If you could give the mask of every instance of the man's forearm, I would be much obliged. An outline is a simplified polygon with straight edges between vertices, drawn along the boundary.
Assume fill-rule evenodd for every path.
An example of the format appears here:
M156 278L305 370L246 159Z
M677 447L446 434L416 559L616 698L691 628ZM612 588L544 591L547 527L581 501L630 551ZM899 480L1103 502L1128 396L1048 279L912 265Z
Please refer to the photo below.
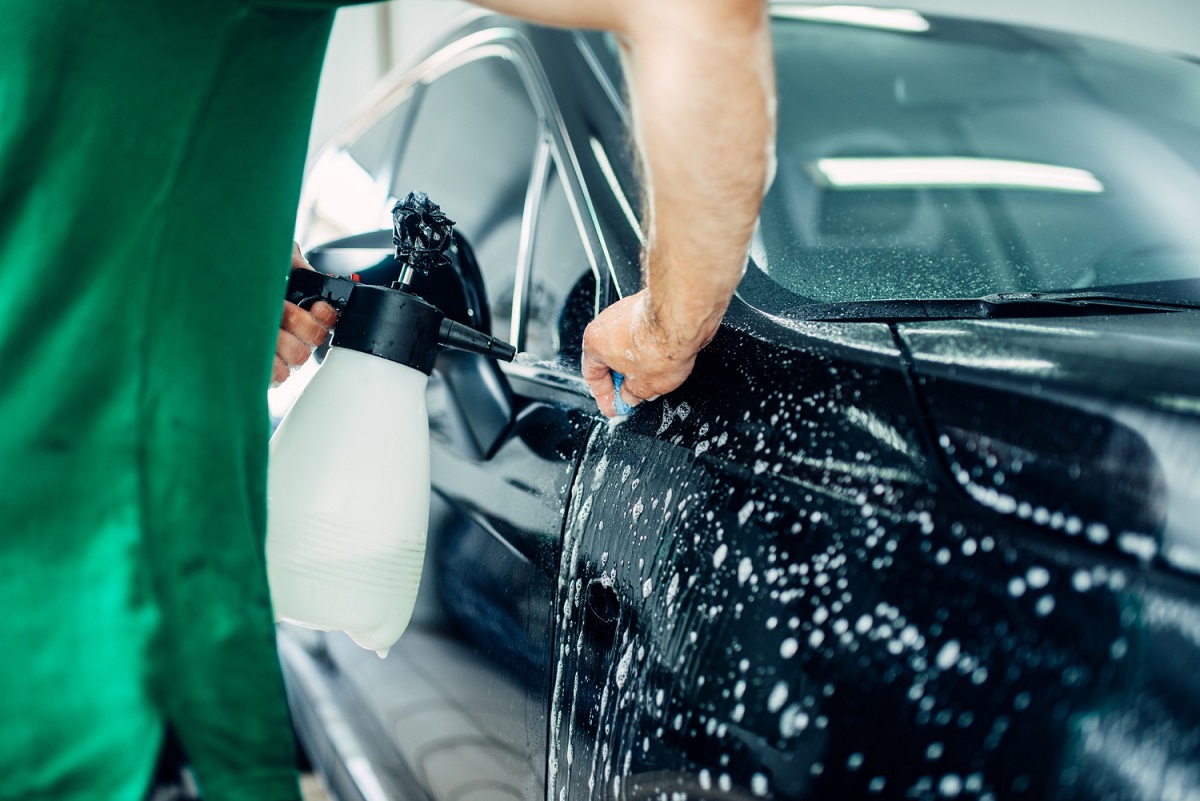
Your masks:
M581 371L604 414L617 413L613 373L624 375L620 397L630 406L678 388L692 371L698 351L715 332L744 270L750 240L773 163L775 94L766 0L477 0L483 5L550 24L607 29L616 33L624 51L637 139L644 169L646 248L643 254L643 289L606 308L585 330Z
M635 119L648 180L644 274L652 321L669 346L695 353L715 331L744 269L748 248L773 160L774 130L774 80L765 3L751 1L657 0L646 3L649 25L632 43L627 57Z
M646 0L471 0L476 4L500 12L546 24L567 27L603 29L625 34L630 23L640 13L637 4Z
M775 91L765 0L482 0L482 5L552 24L605 28L617 32L624 46L633 112L646 175L646 251L643 257L644 281L650 296L649 312L659 332L685 348L698 349L715 330L744 269L749 242L773 162Z

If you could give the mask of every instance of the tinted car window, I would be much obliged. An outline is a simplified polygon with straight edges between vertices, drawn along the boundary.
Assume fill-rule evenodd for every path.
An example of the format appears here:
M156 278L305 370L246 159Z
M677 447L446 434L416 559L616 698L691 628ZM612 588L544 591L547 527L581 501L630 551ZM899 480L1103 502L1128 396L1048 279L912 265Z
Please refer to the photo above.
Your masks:
M414 104L406 102L399 105L374 124L360 137L347 147L346 151L358 165L377 181L386 181L396 155L397 144L400 140Z
M1200 277L1200 66L1122 46L1018 28L984 26L934 18L923 32L902 32L779 19L774 24L779 90L778 175L763 208L755 261L774 281L804 298L825 302L896 298L976 297L998 292L1083 288Z
M417 103L408 95L367 127L366 131L347 145L322 154L306 179L298 235L305 247L391 226L388 187L400 137Z
M583 330L594 314L596 281L559 173L557 168L551 170L541 202L536 223L529 294L526 316L524 348L544 359L562 357L569 362L578 358Z
M517 71L511 63L496 57L467 63L426 86L411 131L402 146L400 162L391 186L391 197L402 197L410 190L426 191L457 223L457 229L472 244L484 276L492 317L492 333L505 339L509 337L515 273L521 224L521 213L538 138L538 117Z

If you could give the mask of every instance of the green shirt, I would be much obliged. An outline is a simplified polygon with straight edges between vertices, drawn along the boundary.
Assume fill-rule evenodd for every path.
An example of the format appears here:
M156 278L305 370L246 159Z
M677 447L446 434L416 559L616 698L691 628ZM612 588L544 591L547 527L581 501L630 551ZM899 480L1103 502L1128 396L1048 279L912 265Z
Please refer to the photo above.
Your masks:
M274 642L263 558L267 421L266 398L315 89L335 3L317 0L2 0L0 24L0 799L140 799L147 786L165 722L177 728L208 801L295 799L291 735Z

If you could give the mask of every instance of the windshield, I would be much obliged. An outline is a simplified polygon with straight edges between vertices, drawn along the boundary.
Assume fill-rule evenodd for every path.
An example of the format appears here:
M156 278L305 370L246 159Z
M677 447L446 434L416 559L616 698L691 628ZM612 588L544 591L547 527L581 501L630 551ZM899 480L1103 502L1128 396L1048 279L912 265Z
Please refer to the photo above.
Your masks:
M1007 292L1083 289L1200 277L1200 65L1111 43L1029 29L901 13L904 17L856 17L855 25L813 20L822 9L786 6L773 11L779 90L778 175L765 201L752 252L754 264L774 282L804 299L822 303L897 298L967 298Z

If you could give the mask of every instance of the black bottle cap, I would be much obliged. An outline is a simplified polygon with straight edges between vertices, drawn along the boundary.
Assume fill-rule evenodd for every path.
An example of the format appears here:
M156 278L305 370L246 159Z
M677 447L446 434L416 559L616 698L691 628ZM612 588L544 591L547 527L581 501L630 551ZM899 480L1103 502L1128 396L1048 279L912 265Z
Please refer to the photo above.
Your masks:
M354 288L344 311L338 318L332 345L374 355L414 368L427 375L431 374L439 349L439 335L444 315L440 310L411 293L385 288L358 284Z

